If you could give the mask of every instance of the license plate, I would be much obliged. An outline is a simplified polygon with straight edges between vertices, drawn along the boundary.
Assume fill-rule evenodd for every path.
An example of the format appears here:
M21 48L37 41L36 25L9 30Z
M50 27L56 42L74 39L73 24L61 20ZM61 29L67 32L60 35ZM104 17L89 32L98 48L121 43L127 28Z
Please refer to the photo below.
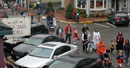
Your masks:
M121 19L124 20L126 19Z

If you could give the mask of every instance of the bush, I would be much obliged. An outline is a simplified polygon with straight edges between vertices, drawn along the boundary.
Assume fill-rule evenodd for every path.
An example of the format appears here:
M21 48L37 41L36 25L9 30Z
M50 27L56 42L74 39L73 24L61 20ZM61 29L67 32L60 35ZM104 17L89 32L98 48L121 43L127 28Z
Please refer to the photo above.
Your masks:
M49 12L50 11L54 11L54 10L52 2L50 2L47 4L46 11L47 15Z
M64 10L64 8L57 8L60 10Z
M73 8L71 4L68 4L66 11L65 17L68 19L72 19L73 18L72 13L73 15Z
M86 10L80 10L80 14L86 14Z

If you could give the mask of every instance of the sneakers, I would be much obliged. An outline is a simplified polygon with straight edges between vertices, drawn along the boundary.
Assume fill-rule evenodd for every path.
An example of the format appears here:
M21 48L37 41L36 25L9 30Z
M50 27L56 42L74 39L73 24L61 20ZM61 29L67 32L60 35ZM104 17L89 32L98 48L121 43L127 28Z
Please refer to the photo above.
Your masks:
M129 65L129 63L126 64Z

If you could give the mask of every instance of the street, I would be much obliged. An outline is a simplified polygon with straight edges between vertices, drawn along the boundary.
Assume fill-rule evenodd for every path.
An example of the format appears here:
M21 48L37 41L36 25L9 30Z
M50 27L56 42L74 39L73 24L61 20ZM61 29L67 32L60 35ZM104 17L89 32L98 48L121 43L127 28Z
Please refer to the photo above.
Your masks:
M119 31L123 32L123 35L125 39L130 39L129 34L130 36L130 29L129 31L130 27L130 26L128 27L123 26L119 26L117 27L112 25L108 23L94 23L92 24L87 24L87 25L89 28L89 30L91 34L91 39L93 37L92 34L94 33L92 33L96 28L100 31L102 40L103 40L106 46L106 47L110 45L110 42L113 38L114 40L115 41L117 34ZM78 44L80 52L82 55L86 55L90 57L97 57L97 53L88 54L82 51L82 42L81 37L82 33L81 30L83 26L83 24L71 24L72 26L76 26L79 32L77 33L79 33L80 41L78 41ZM110 57L112 60L113 65L116 67L118 64L116 57L117 57L117 53L115 49L114 51L110 56ZM61 23L59 23L59 22L56 24L61 24L64 29L67 24ZM124 62L123 64L123 68L129 68L130 66L127 66ZM55 31L54 33L51 34L55 35ZM129 60L130 62L130 59Z
M109 54L111 62L114 67L114 68L130 68L129 61L130 63L130 58L128 58L128 63L125 52L129 53L130 51L129 41L126 41L125 44L127 46L123 47L128 51L123 51L123 60L126 58L126 61L124 61L121 67L119 67L119 63L122 63L122 57L119 52L117 52L116 48L116 44L118 44L119 50L123 50L122 43L126 39L130 40L130 0L0 0L0 21L6 25L0 27L2 29L0 33L0 40L2 43L4 38L4 48L2 45L3 45L1 42L0 55L0 68L4 68L2 67L8 68L8 64L14 67L11 68L16 68L16 65L18 68L22 68L26 67L31 68L31 65L34 65L33 68L48 68L49 64L60 59L64 57L66 55L61 55L68 52L70 54L66 54L67 56L71 54L73 55L75 55L73 54L81 56L79 57L88 56L83 58L85 64L84 65L82 61L78 62L79 64L80 65L76 64L74 66L69 68L87 68L83 66L88 66L86 65L95 66L97 67L90 67L93 68L99 68L98 65L102 68L103 64L98 61L101 64L94 65L94 62L87 64L85 63L90 60L87 60L86 62L85 58L99 58L103 57L102 61L106 57L100 55L105 53L108 46L110 47L111 40L114 40L115 50L111 53ZM49 51L46 52L45 49L43 52L39 50L39 52L35 52L35 48L39 45L44 43L49 42L53 44L52 40L53 41L57 41L55 42L54 43L56 45L50 45L52 44L47 45L48 49L53 47L54 51L50 51L51 57L46 60L43 60L46 58L44 57L38 56L42 53L43 55L49 54ZM90 32L90 40L93 40L93 37L94 37L96 41L100 39L106 44L101 43L98 45L96 43L95 48L99 50L94 52L90 53L87 52L87 48L83 48L83 43L85 43L84 45L88 44L89 35L87 34ZM32 37L37 34L41 34L45 35L48 34L50 35L45 37L39 36L38 36L37 40L30 40L34 42L27 43L28 40ZM86 27L82 33L83 24L87 24L88 29L89 27L89 32L85 32ZM66 35L64 34L68 34L67 37L71 36L71 41L67 40L66 45L64 42ZM33 54L29 56L26 61L26 55L28 57L27 53L33 52L39 54L37 55ZM71 45L68 43L74 44L73 41L75 40L74 37L79 40L76 41L76 45ZM21 63L17 62L22 56L24 61ZM56 26L57 27L52 31L47 29L54 29L50 27L52 26ZM12 38L6 38L6 35L11 35ZM3 29L3 28L7 27L8 26L9 31ZM71 33L71 27L67 24L69 23L72 27L72 36ZM64 44L58 44L57 42L61 42L62 39L63 43ZM122 32L123 37L119 34L117 33ZM42 38L40 42L39 42L38 38ZM58 64L58 62L56 66L60 65L65 65L63 64ZM15 40L15 36L19 36L18 40L17 37ZM35 45L31 43L36 43L40 43L38 44ZM31 58L31 59L29 58L33 56L35 56L35 58ZM79 38L77 36L77 30L78 32ZM36 64L33 62L38 62L40 63ZM16 46L21 44L21 47ZM75 47L73 52L72 50L74 46ZM66 65L61 67L67 67L65 66L70 67ZM22 37L25 36L25 35L30 37ZM64 46L69 45L67 48ZM96 32L95 29L99 29ZM95 31L94 36L93 35L94 30ZM64 39L60 38L64 36ZM45 48L44 46L42 47L41 45L41 48ZM86 51L83 51L83 49L86 49ZM110 61L106 61L107 64ZM5 53L4 55L3 50L3 48ZM37 27L34 28L34 26L38 26ZM75 28L78 29L74 31ZM7 32L4 33L4 31L8 31ZM36 47L31 46L33 45L36 46ZM127 58L130 54L126 54L128 55ZM25 62L29 60L29 62ZM43 53L44 51L46 54ZM43 63L46 61L48 62ZM98 32L99 30L100 34ZM55 46L58 45L58 47ZM71 63L74 64L74 62ZM65 31L66 28L66 33ZM84 33L83 35L81 34ZM57 37L56 34L58 35ZM50 40L47 39L49 38ZM112 48L112 43L111 46ZM97 48L96 45L98 46ZM118 55L118 60L117 58ZM67 60L62 60L65 61ZM60 66L58 67L61 68Z
M126 27L127 26L115 26L107 22L105 23L96 23L88 24L86 25L90 28L89 29L91 36L91 40L93 36L91 35L93 35L93 31L96 29L98 29L100 31L101 35L101 37L106 46L106 47L110 45L110 42L113 38L115 42L115 40L117 35L117 33L121 31L122 33L123 31L123 35L125 39L130 39L129 34L130 36L130 29L129 31L130 27L130 26ZM88 57L92 57L97 58L97 56L98 58L97 53L87 54L87 53L82 51L82 39L81 41L82 34L81 30L83 26L83 24L71 24L72 28L73 31L73 27L76 27L78 30L79 35L80 39L77 44L78 44L81 55L87 55ZM115 49L114 51L110 56L110 58L113 60L111 60L114 66L116 67L118 64L116 57L117 57L117 53ZM60 23L61 24L65 31L65 26L68 24L64 23L57 22L57 27ZM127 66L124 62L123 64L123 68L129 68L130 66ZM35 17L34 19L34 23L39 23L37 19ZM45 19L40 22L46 25L46 20ZM53 35L56 35L56 32L52 32L49 34ZM73 34L72 36L71 43L73 43ZM65 35L64 33L64 37L65 39ZM130 59L129 60L130 62Z

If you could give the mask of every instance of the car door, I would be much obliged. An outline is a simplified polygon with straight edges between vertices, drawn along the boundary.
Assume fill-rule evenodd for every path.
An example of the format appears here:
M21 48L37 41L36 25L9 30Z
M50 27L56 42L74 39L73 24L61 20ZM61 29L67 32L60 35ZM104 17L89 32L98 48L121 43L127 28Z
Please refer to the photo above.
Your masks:
M43 40L45 41L43 42L49 42L54 41L58 41L58 38L54 36L49 36Z
M67 46L62 46L58 48L57 48L54 53L53 57L55 56L62 57L60 56L66 55L67 52L71 50L71 47Z

